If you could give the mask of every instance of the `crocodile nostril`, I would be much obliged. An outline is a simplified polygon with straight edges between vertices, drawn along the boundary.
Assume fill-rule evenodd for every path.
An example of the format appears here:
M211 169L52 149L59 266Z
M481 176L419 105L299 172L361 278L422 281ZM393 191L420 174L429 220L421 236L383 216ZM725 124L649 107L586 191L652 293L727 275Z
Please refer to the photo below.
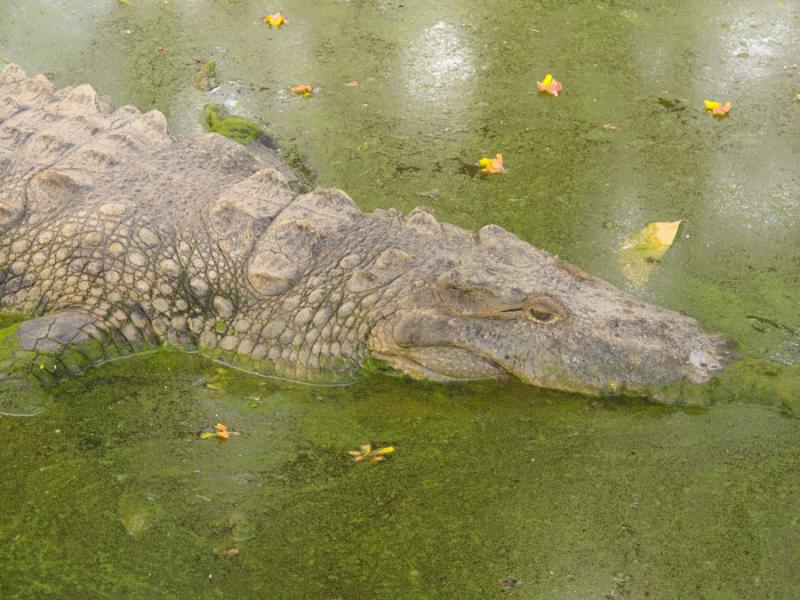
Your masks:
M698 369L716 370L721 368L720 363L711 355L705 351L693 350L690 354L689 359L689 363L693 366Z

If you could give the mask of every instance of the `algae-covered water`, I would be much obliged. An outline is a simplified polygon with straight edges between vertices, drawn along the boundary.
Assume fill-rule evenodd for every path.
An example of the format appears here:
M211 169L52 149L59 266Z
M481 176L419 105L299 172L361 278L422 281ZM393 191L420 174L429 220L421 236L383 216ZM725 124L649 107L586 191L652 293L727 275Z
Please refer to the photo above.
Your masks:
M492 221L646 299L692 315L706 327L733 335L746 362L696 394L693 408L657 406L638 400L600 400L542 391L510 381L443 386L370 375L350 387L306 387L248 376L189 355L164 352L109 364L53 388L4 401L32 417L0 416L0 589L4 598L166 598L385 599L800 598L800 176L800 4L792 1L560 1L244 0L4 0L0 6L0 58L48 75L58 86L88 82L116 101L164 111L174 132L199 131L202 108L211 102L267 124L284 150L301 156L319 185L343 187L362 208L431 206L442 219L472 228ZM617 253L624 240L650 222L684 220L677 240L642 288L624 280ZM355 462L347 452L367 442L396 449L383 463ZM220 87L203 93L194 86L194 74L207 60L215 60ZM490 178L476 176L476 161L501 152L509 172ZM559 98L537 96L534 83L550 71L565 85ZM197 435L219 421L242 433L223 443ZM729 118L716 120L702 109L704 98L733 102ZM279 9L289 24L270 31L260 18ZM303 82L315 87L310 98L295 97L287 89Z

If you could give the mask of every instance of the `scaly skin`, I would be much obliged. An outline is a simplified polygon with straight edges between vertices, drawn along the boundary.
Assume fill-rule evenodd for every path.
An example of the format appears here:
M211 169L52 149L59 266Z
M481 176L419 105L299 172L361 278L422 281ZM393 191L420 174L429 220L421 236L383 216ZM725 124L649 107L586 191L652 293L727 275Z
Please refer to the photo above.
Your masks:
M318 189L304 195L289 171L218 135L170 136L162 113L113 108L88 85L57 90L43 77L30 78L12 65L0 74L0 307L38 317L19 330L22 348L58 353L71 343L84 344L93 338L137 348L163 343L246 358L263 371L308 381L351 376L371 355L414 377L446 381L514 375L534 385L585 392L646 394L658 386L684 380L703 383L727 362L726 340L704 333L693 319L644 303L492 225L473 233L438 221L422 207L405 216L393 210L363 214L343 191Z

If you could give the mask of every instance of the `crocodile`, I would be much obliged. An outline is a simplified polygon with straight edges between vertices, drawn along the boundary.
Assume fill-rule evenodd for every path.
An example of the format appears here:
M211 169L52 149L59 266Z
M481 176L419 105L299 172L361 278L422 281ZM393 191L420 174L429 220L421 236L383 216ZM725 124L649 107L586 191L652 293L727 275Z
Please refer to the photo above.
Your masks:
M392 208L365 213L342 190L307 187L273 154L257 151L213 133L171 135L163 113L115 106L87 84L58 89L42 75L29 77L18 65L9 65L0 73L0 309L28 316L12 336L20 350L39 357L41 370L55 374L73 349L92 348L82 356L168 346L195 351L263 373L309 382L347 381L371 364L415 378L446 382L513 376L536 386L589 394L652 395L661 385L707 382L732 360L732 340L721 334L710 334L689 317L645 302L492 224L473 232L438 220L430 210L420 206L406 215Z

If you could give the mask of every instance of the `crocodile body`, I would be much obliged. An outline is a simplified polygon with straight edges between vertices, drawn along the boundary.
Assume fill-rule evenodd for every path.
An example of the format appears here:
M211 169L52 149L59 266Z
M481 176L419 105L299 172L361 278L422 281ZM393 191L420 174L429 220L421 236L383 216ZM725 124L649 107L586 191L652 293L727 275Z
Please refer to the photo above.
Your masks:
M616 392L646 394L655 386L682 380L705 382L726 363L727 342L720 336L706 334L693 319L641 301L491 224L474 233L439 221L423 207L404 215L392 209L363 214L346 194L333 188L305 192L286 168L216 134L171 136L162 113L116 108L87 85L56 90L42 75L31 78L13 64L0 73L0 308L20 312L32 318L19 329L18 338L26 350L57 353L92 340L138 348L165 343L244 360L262 372L311 381L351 377L372 356L413 377L447 381L514 375L534 385L591 393Z

